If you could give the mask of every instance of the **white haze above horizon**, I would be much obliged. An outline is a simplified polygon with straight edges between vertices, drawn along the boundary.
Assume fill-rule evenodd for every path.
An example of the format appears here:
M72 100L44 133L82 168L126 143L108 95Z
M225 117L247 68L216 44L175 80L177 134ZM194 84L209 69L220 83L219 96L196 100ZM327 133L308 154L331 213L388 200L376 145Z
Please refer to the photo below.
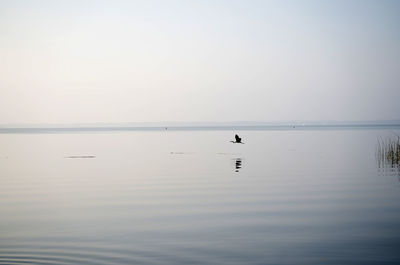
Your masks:
M0 124L15 123L87 123L91 122L220 121L334 120L398 120L400 115L400 1L171 1L45 1L1 0L0 5Z

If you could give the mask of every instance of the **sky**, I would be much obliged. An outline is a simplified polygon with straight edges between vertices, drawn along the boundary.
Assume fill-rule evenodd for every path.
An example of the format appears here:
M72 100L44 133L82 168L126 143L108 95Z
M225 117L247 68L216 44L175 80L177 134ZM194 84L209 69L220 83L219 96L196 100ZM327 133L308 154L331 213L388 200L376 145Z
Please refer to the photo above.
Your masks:
M118 0L102 1L0 0L0 124L27 123L56 123L202 121L247 121L340 120L351 121L400 119L400 1L321 1L189 1L124 1Z

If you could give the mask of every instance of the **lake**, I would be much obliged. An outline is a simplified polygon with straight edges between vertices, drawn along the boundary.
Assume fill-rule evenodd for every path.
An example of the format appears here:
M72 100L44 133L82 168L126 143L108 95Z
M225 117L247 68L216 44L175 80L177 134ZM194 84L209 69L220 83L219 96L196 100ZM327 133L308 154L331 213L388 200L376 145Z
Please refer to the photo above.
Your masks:
M35 133L0 133L0 264L400 264L400 177L398 165L380 165L376 157L377 140L400 135L399 127L380 129L368 129L250 130L172 130ZM236 132L242 137L244 144L230 144Z

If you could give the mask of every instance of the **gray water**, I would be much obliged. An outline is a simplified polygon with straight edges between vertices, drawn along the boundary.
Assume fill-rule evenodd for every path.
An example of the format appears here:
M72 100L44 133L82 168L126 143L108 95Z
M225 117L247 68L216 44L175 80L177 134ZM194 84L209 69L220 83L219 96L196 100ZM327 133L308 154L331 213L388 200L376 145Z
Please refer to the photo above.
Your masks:
M389 165L380 167L375 156L378 137L389 137L400 132L396 129L378 130L358 130L348 130L236 131L246 144L232 144L234 131L145 131L62 133L0 134L0 264L400 264L400 186L398 168Z

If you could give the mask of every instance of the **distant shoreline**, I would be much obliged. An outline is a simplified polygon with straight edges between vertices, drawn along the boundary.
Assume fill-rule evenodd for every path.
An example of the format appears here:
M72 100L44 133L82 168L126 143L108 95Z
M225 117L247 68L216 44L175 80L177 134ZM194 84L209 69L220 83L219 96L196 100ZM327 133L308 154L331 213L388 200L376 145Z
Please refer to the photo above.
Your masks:
M222 125L218 126L108 126L100 127L102 126L82 127L6 127L0 128L0 134L17 133L68 133L91 132L102 132L125 131L222 131L235 130L252 131L285 130L283 131L292 130L342 130L365 129L400 129L400 124L316 124L292 125L286 124L288 125L248 125L226 126Z

